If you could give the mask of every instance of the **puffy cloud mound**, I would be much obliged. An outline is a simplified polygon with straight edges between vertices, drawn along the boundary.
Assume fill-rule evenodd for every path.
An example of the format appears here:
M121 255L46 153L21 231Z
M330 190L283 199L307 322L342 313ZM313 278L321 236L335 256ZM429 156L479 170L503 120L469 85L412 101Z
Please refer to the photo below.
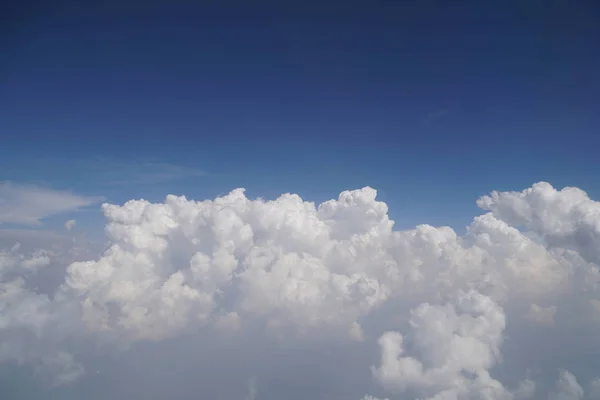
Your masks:
M508 398L501 384L490 378L488 371L495 363L500 354L500 347L505 326L505 316L502 310L493 300L474 291L466 293L460 291L454 304L438 305L422 304L411 312L409 339L413 346L415 356L407 356L403 335L397 332L385 332L378 341L381 347L381 366L373 369L374 376L387 388L401 392L412 389L419 393L424 393L433 398Z
M62 283L48 292L36 287L36 278L53 262L51 253L40 251L23 255L17 247L0 253L0 361L31 365L59 384L71 382L73 393L95 385L111 386L111 379L89 372L100 365L127 368L123 354L142 359L157 349L186 358L190 370L202 370L207 377L219 370L216 359L236 360L228 364L228 378L237 383L222 387L210 378L190 398L213 396L224 398L290 398L295 384L304 390L297 398L344 398L389 399L496 399L595 398L599 386L591 368L584 368L576 361L599 343L600 333L599 256L600 205L577 188L555 189L543 182L521 192L495 192L478 200L478 205L488 213L476 216L463 237L450 228L421 225L406 231L394 231L387 205L376 200L376 191L371 188L342 192L338 198L316 205L290 193L273 200L248 199L241 188L215 200L196 201L170 195L160 204L134 199L122 205L103 204L108 244L101 256L87 260L72 260L60 270ZM173 379L171 393L184 390L163 364L162 379ZM97 398L126 398L123 386L114 385L113 391ZM590 382L588 390L579 385L570 368ZM159 389L149 386L134 395L149 397ZM155 366L146 365L129 374L148 371ZM207 359L205 355L219 348L217 358ZM319 369L319 377L305 378ZM557 383L548 380L560 373ZM279 354L294 354L284 360ZM204 352L200 357L192 349Z
M131 201L122 206L105 205L103 209L108 222L106 230L112 244L99 260L74 263L68 269L64 292L83 299L83 320L90 329L114 332L125 339L143 339L160 340L185 330L236 316L243 323L246 318L262 318L273 328L290 326L298 328L340 324L349 330L355 320L383 302L389 296L389 288L368 271L378 266L360 265L352 259L345 262L344 256L355 258L356 247L347 240L368 241L391 232L386 206L375 201L375 191L367 188L360 191L342 193L339 200L325 203L318 208L294 195L285 195L274 201L249 201L240 189L214 201L194 202L181 197L168 196L164 204L153 204L143 201Z

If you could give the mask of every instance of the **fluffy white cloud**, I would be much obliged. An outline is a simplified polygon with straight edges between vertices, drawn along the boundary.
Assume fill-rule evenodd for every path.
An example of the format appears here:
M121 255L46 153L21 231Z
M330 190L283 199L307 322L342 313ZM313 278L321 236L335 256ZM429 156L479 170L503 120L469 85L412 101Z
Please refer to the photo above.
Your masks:
M422 304L411 311L410 330L407 336L413 355L408 355L404 336L397 332L385 332L378 341L381 347L381 365L373 370L373 374L385 387L398 392L412 391L419 395L432 399L461 398L481 398L498 399L510 397L501 384L490 377L488 370L495 364L499 357L503 331L505 327L505 316L502 310L493 300L474 291L466 293L459 292L453 304L440 305Z
M368 241L372 235L390 235L391 229L385 206L374 201L374 191L368 188L360 191L342 193L338 202L326 202L318 208L294 195L285 195L275 201L249 201L240 189L214 201L194 202L181 197L168 196L164 204L152 204L142 201L130 201L122 207L107 205L103 207L108 223L106 230L113 244L98 261L73 263L69 268L64 291L74 296L84 296L83 314L90 327L102 326L128 339L162 339L189 327L201 326L235 312L242 324L246 318L264 318L269 327L276 330L291 327L302 329L320 326L341 326L347 331L353 328L356 335L355 321L383 302L389 295L390 289L367 270L375 266L346 263L342 257L356 250L350 239ZM117 323L108 325L109 318ZM344 238L337 241L332 236ZM113 314L109 316L109 304Z
M63 191L58 191L48 188L39 186L15 184L10 182L0 183L0 224L7 223L34 225L41 224L40 220L44 218L52 215L71 211L97 203L102 200L100 198L86 197L77 195Z
M128 366L131 359L141 359L159 348L163 361L179 353L191 371L198 369L207 378L194 396L229 398L292 398L296 381L302 391L298 398L476 399L585 398L586 394L573 375L563 371L555 387L547 383L549 375L573 367L573 359L600 343L600 318L576 317L596 312L591 304L600 303L597 235L600 225L600 206L580 190L569 188L559 191L542 182L522 192L494 193L477 201L487 213L476 217L463 237L448 227L421 225L406 231L394 231L384 203L377 201L374 188L342 192L338 199L316 205L289 193L271 201L248 199L241 188L215 200L196 201L170 195L160 204L135 199L122 205L102 205L109 242L103 254L83 260L79 251L59 270L62 276L53 290L40 291L34 281L58 255L38 251L22 255L17 247L2 253L0 300L0 360L34 365L54 373L55 382L88 385L101 381L107 372L78 380L87 364ZM230 386L218 386L216 373L227 364ZM143 371L146 381L154 366L148 363L127 371L130 377ZM160 389L148 385L134 395L144 397ZM105 398L125 397L117 384ZM169 376L166 363L159 376ZM534 377L527 375L530 369L538 371ZM183 390L173 381L172 390Z
M588 261L596 263L600 262L600 203L590 199L586 193L578 188L568 187L558 191L547 182L540 182L521 192L494 192L489 196L485 196L478 200L478 204L482 209L491 211L498 218L513 226L522 227L539 236L549 248L556 248L573 249Z

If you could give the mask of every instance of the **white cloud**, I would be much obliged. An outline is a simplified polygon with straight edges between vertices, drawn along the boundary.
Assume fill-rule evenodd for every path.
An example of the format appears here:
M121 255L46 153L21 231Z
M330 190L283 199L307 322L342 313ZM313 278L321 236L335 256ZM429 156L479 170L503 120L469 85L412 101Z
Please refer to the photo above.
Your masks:
M55 264L56 251L45 253L15 249L4 251L0 293L0 360L45 367L59 383L72 382L75 388L102 386L105 398L156 396L160 389L183 398L194 387L194 396L228 398L428 399L432 400L586 398L572 373L574 360L600 344L600 319L576 318L598 300L600 278L595 237L600 221L597 204L576 188L558 191L544 182L522 192L498 193L482 197L478 203L487 213L476 217L463 237L450 228L421 225L409 231L395 231L387 215L387 205L376 200L376 191L370 188L343 192L338 199L315 205L289 193L271 201L248 199L241 188L214 200L196 201L170 195L160 204L135 199L123 205L103 205L109 244L103 253L85 260L75 254L60 272L60 287L42 293L32 282L45 269L43 256ZM128 396L116 382L122 376L150 383L130 388ZM105 372L77 380L88 364L103 363ZM247 384L247 376L260 383L260 393ZM548 385L549 377L561 370L557 385ZM531 369L538 371L534 379L527 374ZM185 385L174 369L186 376ZM156 364L136 360L162 360ZM587 383L594 374L580 378Z
M492 211L497 218L513 226L521 226L539 236L549 248L562 248L575 250L588 261L596 263L600 262L600 203L590 199L586 193L578 188L568 187L558 191L547 182L540 182L521 192L495 192L488 196L484 196L478 201L478 205L483 209Z
M43 218L53 215L72 211L97 203L102 200L99 198L79 196L65 191L59 191L39 186L15 184L10 182L0 183L0 224L5 223L32 225L40 225Z
M76 220L72 219L68 220L67 220L64 225L65 229L69 231L76 225Z
M408 355L404 336L398 332L388 332L383 334L379 340L381 351L381 366L372 368L374 376L382 385L390 390L402 393L408 390L431 399L446 398L492 398L497 399L510 397L500 382L496 381L489 376L489 369L498 361L505 325L505 316L503 311L493 300L474 291L466 293L460 291L453 304L435 305L424 303L411 311L410 331L406 334L412 350Z
M561 370L560 375L558 379L556 384L556 388L555 392L551 393L550 398L553 400L577 400L583 398L584 394L584 391L577 381L576 377L570 372L566 370Z
M2 317L0 321L0 336L3 340L0 345L0 361L10 361L18 363L31 363L36 366L36 370L43 375L50 374L54 383L63 384L80 377L84 369L74 360L72 355L60 350L46 339L47 329L56 330L49 332L50 336L59 331L56 304L46 295L32 292L27 286L27 280L32 274L49 265L50 261L49 255L43 251L37 251L30 255L19 254L19 244L6 251L0 251L0 310Z

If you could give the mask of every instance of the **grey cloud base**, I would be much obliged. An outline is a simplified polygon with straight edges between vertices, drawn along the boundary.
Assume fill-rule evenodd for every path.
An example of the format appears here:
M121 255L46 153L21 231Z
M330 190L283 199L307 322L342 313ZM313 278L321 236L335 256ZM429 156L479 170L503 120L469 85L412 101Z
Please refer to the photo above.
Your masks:
M376 201L376 191L370 188L340 193L340 197L317 206L288 193L273 201L249 200L240 188L223 197L199 202L169 195L161 205L135 199L121 206L103 205L109 246L97 259L64 263L62 283L50 291L41 291L32 283L39 272L62 257L46 250L24 255L17 246L0 252L0 362L22 365L21 375L50 386L57 397L112 399L150 396L187 398L316 399L587 399L600 398L600 362L591 357L600 339L600 205L577 188L556 189L543 182L521 192L494 192L477 200L485 214L476 217L463 237L450 228L421 225L409 231L394 231L384 203Z

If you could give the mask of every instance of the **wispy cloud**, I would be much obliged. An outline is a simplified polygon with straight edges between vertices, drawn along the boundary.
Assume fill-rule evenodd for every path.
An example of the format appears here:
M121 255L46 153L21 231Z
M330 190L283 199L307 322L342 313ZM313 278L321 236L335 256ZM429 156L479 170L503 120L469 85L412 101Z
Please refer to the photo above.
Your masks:
M104 199L100 197L90 197L82 196L66 191L61 191L41 186L28 184L18 184L10 182L0 183L0 224L6 223L30 225L41 225L41 220L52 215L73 211L82 208L101 202Z
M426 124L430 124L442 118L450 113L450 110L447 108L443 108L431 112L426 115L424 119L424 123Z
M126 160L111 158L99 157L90 161L86 161L82 163L83 170L90 175L93 180L100 184L107 185L128 185L132 184L145 185L165 183L191 178L206 176L207 172L200 169L184 166L162 161L152 160Z
M257 385L257 381L256 377L254 377L248 381L247 392L245 396L245 400L256 400L258 387Z

